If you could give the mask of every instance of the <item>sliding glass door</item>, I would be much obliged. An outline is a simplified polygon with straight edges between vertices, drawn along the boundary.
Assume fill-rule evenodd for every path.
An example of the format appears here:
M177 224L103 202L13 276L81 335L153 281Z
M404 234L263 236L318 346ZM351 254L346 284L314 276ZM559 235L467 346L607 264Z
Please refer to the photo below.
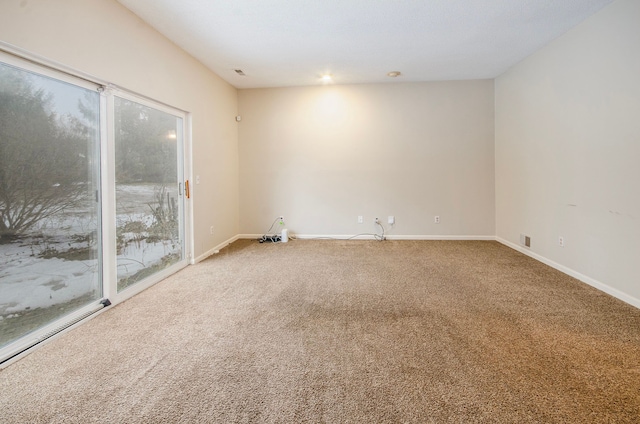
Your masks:
M103 307L123 300L187 265L189 243L186 236L189 190L185 167L185 131L186 113L108 85L101 84L14 56L0 51L0 366L32 346L84 319Z
M94 85L80 86L0 62L0 348L32 332L99 300L102 296L100 241L101 234L100 171L100 95Z
M116 227L117 247L117 288L118 292L148 277L184 260L184 197L182 157L183 145L183 117L174 113L117 95L114 100L115 134Z

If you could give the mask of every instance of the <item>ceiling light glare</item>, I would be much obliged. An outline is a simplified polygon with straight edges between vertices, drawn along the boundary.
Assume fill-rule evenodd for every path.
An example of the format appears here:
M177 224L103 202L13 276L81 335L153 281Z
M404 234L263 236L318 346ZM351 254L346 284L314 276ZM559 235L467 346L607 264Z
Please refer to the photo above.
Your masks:
M387 76L394 78L400 76L401 74L401 72L399 71L392 71L387 73Z
M332 81L332 77L331 74L326 74L322 76L321 79L323 82L327 83Z

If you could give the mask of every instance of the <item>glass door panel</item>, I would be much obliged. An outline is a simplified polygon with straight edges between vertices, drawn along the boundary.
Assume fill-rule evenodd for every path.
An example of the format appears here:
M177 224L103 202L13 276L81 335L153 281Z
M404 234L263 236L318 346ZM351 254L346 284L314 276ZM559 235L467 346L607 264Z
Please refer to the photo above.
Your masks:
M116 236L117 256L117 288L118 292L184 259L183 223L182 168L183 118L116 95L114 99L115 121Z
M1 348L102 298L100 250L100 231L99 155L100 95L96 90L82 87L0 62L0 348Z

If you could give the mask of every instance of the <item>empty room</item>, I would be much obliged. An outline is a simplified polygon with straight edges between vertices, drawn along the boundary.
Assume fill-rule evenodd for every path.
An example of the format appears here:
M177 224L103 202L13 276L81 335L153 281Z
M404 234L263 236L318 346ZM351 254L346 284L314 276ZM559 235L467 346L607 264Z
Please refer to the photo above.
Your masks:
M3 0L0 4L0 423L236 423L356 422L361 423L496 423L639 422L640 406L640 2L636 0L339 1L245 0Z

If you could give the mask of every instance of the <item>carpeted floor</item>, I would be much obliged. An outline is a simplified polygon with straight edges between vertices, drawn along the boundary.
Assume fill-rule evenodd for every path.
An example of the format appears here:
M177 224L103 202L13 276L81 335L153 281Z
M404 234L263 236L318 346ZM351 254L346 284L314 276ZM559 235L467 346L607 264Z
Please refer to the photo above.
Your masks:
M204 262L188 268L93 319L0 372L0 423L181 423L325 422L330 423L633 423L640 421L640 311L496 242L472 241L298 241L282 244L260 244L254 241L239 241Z

